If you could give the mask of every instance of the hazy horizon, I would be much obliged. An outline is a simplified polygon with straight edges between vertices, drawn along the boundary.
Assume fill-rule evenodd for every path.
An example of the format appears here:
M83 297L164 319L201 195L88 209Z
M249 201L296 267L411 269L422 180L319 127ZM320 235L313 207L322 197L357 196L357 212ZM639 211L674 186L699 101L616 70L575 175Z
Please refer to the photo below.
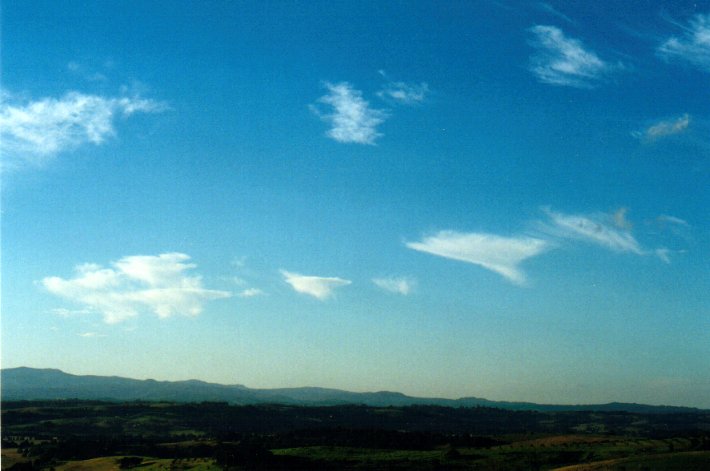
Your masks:
M587 405L601 405L611 403L623 403L620 401L616 401L612 400L601 403L581 403L577 402L559 403L535 403L530 401L518 400L508 400L504 401L493 398L468 395L450 396L425 396L408 394L405 392L385 389L373 390L357 390L337 388L329 388L317 385L307 385L283 387L268 387L256 388L246 384L240 383L225 383L206 381L199 378L171 379L165 379L150 377L139 378L116 375L97 375L89 373L81 374L49 367L41 368L22 366L9 368L3 367L2 370L20 368L26 368L38 370L49 370L58 371L73 376L82 376L102 378L119 378L142 381L153 381L165 383L176 383L194 381L198 381L209 385L232 386L258 391L263 390L304 389L314 389L340 391L348 393L368 393L377 394L381 393L402 394L408 397L413 398L454 400L469 399L478 399L495 402L528 403L543 405L559 405L564 406ZM635 404L653 406L685 407L696 408L703 410L708 408L698 406L685 404L645 403L633 403Z
M323 2L58 2L4 1L0 19L2 75L0 117L2 168L2 367L57 368L69 373L237 384L258 388L315 386L353 391L394 391L417 397L467 397L555 404L629 402L710 408L710 222L708 218L710 135L707 86L710 75L710 5L693 2L513 2L503 1Z

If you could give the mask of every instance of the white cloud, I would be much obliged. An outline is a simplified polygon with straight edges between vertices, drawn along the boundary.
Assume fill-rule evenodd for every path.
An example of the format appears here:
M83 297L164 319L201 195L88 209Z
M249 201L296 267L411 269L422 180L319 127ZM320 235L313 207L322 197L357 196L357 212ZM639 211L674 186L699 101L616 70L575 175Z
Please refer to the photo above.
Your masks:
M599 214L590 216L584 215L567 215L544 208L546 213L552 221L552 227L543 225L541 228L552 235L564 238L572 238L594 243L619 252L630 252L643 255L644 253L639 244L628 229L623 227L615 228L618 224L618 212L614 215ZM622 213L622 226L629 225Z
M238 293L237 296L244 298L248 298L260 296L265 294L263 290L256 288L247 288Z
M603 79L615 68L602 60L593 52L586 50L580 41L566 36L560 29L553 26L537 25L529 29L536 37L531 43L537 51L531 58L530 71L536 75L541 82L553 85L581 88L590 88Z
M98 332L85 332L83 333L78 333L77 335L81 337L88 338L104 337L107 335L96 333Z
M408 295L412 290L414 288L415 282L408 278L397 277L393 278L373 278L372 281L375 285L384 290L394 293L404 295Z
M329 93L319 98L318 102L332 107L332 113L321 113L316 105L310 108L325 121L331 124L331 128L327 133L330 138L343 143L372 144L383 134L377 132L377 127L387 118L387 114L382 110L371 108L369 102L362 98L362 92L353 88L347 81L335 84L324 83Z
M34 101L17 102L4 93L0 107L0 138L2 138L5 158L9 155L15 159L38 162L65 151L71 150L88 143L100 145L109 137L115 135L114 122L117 116L126 117L139 112L146 113L158 112L166 109L166 105L153 100L136 97L109 98L75 92L70 92L59 98L44 98Z
M540 239L528 237L503 237L496 235L484 233L460 233L452 231L442 231L433 236L427 237L419 242L412 242L405 244L412 249L447 258L475 264L497 273L516 284L524 284L526 275L517 266L526 259L542 253L548 246L548 242Z
M324 300L330 298L333 294L334 290L340 287L346 286L351 284L350 280L343 279L335 277L330 277L308 276L286 271L281 269L281 273L288 284L290 284L295 291L312 296L320 300Z
M402 82L391 82L376 94L382 99L393 101L399 104L410 105L414 105L423 102L429 92L428 84L424 82L419 84Z
M162 318L178 315L195 316L202 312L204 302L208 300L230 297L230 292L206 289L202 285L201 277L186 275L186 271L193 269L195 265L187 262L191 257L180 253L166 253L155 256L133 256L125 257L114 263L112 268L104 268L95 264L84 264L77 267L75 278L65 279L56 276L43 278L42 284L49 292L102 314L106 323L117 323L137 315L143 311L150 311Z
M653 141L659 138L680 134L688 129L690 122L690 117L687 113L675 119L662 120L650 126L641 132L632 133L636 137L648 141Z
M692 18L689 25L684 28L684 34L680 37L671 37L665 41L658 47L657 52L659 56L667 60L675 59L687 62L705 71L710 72L710 15L705 15L699 14Z

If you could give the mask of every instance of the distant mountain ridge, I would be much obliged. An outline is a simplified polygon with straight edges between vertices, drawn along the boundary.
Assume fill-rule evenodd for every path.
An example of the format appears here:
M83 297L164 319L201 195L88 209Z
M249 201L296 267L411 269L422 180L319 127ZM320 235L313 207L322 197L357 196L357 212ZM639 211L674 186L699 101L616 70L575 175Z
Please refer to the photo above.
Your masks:
M523 402L494 401L473 397L456 399L411 397L400 393L387 391L358 393L335 389L312 387L269 389L254 389L241 385L227 385L203 382L198 380L174 381L139 380L114 376L72 375L57 369L40 369L21 367L0 370L2 400L78 399L89 400L194 402L215 401L241 405L272 403L309 406L357 404L379 407L421 405L434 405L450 407L490 407L513 410L562 411L620 411L640 413L663 413L696 412L697 408L621 403L614 403L591 405L548 405Z

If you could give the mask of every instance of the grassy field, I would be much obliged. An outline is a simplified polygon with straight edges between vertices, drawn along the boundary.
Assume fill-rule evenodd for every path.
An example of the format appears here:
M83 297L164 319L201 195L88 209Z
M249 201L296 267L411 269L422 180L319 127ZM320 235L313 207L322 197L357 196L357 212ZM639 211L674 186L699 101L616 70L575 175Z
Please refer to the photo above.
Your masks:
M275 455L298 457L318 465L340 464L343 469L476 469L556 469L569 471L657 469L700 470L710 469L710 451L683 451L691 448L692 442L687 439L641 440L621 437L572 435L559 435L513 441L506 445L488 448L444 447L434 450L421 451L370 449L361 448L320 446L278 449L272 451Z
M429 450L405 450L336 446L310 446L274 449L270 450L275 457L298 459L299 466L292 469L425 470L445 469L452 470L491 469L532 469L566 471L637 470L710 470L710 451L688 451L694 443L685 438L654 440L620 437L573 435L556 435L514 440L505 445L486 448L476 448L444 446ZM181 459L141 457L141 462L134 468L142 470L184 470L205 471L222 469L211 458L185 458ZM58 471L119 470L122 456L108 456L91 459L66 461L53 467ZM2 449L2 469L8 469L17 463L29 461L15 449Z
M3 448L1 454L0 453L1 459L2 469L7 469L19 463L24 463L28 461L18 450L17 448Z
M554 471L633 471L637 470L652 471L704 471L710 469L710 451L695 451L691 452L665 453L662 454L602 461L584 464L575 465L558 468Z
M205 459L178 460L170 459L157 459L144 457L142 462L133 469L149 471L166 470L216 471L222 469L214 464L213 460ZM83 460L73 461L54 467L58 471L108 471L121 470L120 463L121 456L112 456Z

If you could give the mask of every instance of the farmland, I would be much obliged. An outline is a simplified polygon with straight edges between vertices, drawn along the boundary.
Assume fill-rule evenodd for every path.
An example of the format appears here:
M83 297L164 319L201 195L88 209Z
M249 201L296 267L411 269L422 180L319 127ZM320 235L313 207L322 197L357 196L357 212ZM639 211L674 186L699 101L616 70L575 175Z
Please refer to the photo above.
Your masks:
M602 469L706 469L710 460L710 412L654 414L588 411L543 412L506 410L490 408L454 408L435 406L379 407L353 405L313 407L275 405L237 406L221 403L114 402L63 400L3 402L3 469L45 469L66 470L139 468L143 470L158 469L206 470L213 469L393 470L544 469L592 470Z

